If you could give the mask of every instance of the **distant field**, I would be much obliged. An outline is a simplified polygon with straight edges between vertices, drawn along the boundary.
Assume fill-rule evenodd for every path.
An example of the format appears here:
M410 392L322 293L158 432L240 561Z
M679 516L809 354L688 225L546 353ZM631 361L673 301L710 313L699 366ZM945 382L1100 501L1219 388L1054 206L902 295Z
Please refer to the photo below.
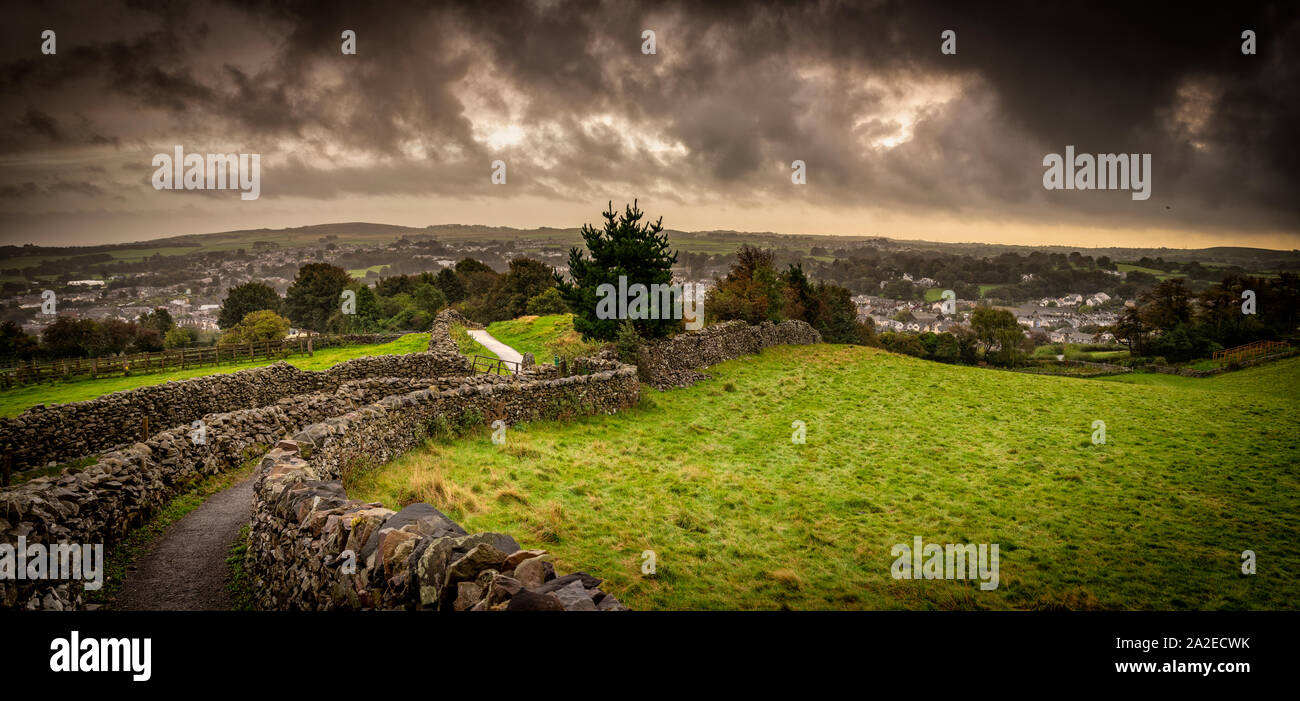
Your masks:
M1055 358L1056 355L1064 354L1067 360L1079 360L1091 362L1112 362L1116 360L1129 357L1130 351L1121 348L1110 350L1103 350L1087 351L1083 350L1084 346L1077 344L1052 344L1035 348L1031 357L1039 359Z
M347 271L352 278L364 279L368 272L376 272L382 276L384 271L392 266L387 265L376 265L365 268L355 269L351 269Z
M1154 276L1159 280L1164 280L1176 277L1181 277L1181 275L1172 273L1167 273L1161 270L1129 264L1117 263L1116 266L1117 270L1124 272L1136 271L1150 274Z
M0 391L0 416L14 416L37 404L58 404L91 399L114 392L172 381L214 374L223 374L249 368L265 366L275 361L260 361L138 375L26 386ZM285 361L303 370L324 370L346 360L366 356L401 354L427 350L429 337L428 333L412 333L385 344L329 348L316 351L313 356L291 357Z
M1300 420L1294 409L1300 386L1300 359L1291 359L1206 380L1142 375L1090 380L1021 374L936 364L861 347L778 347L709 369L712 379L691 388L662 393L643 386L648 403L632 412L565 423L539 422L510 428L505 446L493 445L486 430L425 447L351 481L350 496L396 506L427 499L473 531L498 530L553 553L559 570L587 570L607 580L603 587L637 609L973 609L977 608L1292 609L1300 602L1300 552L1293 547L1300 520ZM929 543L999 543L1000 587L984 593L971 582L892 580L890 547L919 535ZM1240 553L1250 548L1261 563L1257 576L1240 575ZM640 570L643 550L656 553L658 575L646 578ZM806 421L807 445L791 444L791 421ZM1093 421L1106 423L1106 444L1092 444Z

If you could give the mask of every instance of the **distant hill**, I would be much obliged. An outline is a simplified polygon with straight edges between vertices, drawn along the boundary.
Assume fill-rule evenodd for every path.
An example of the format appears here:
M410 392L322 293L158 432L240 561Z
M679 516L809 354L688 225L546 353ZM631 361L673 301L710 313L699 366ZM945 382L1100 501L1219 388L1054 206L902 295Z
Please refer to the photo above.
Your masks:
M0 268L16 259L38 256L46 258L105 253L124 259L159 253L167 255L250 248L258 241L288 247L316 245L323 241L354 245L379 245L403 238L430 238L451 242L527 242L524 247L563 248L581 244L580 229L543 227L531 229L450 224L415 227L366 222L344 222L278 229L252 229L177 236L132 243L84 247L0 246ZM1114 260L1135 260L1145 256L1179 262L1195 261L1224 265L1237 265L1253 270L1300 267L1300 252L1243 247L1215 247L1198 249L1047 246L1032 246L989 243L955 243L895 239L879 236L829 236L719 230L689 232L669 229L668 233L675 248L696 253L730 253L743 244L808 251L815 245L831 251L868 244L882 250L910 250L955 253L984 257L1011 252L1023 254L1035 250L1058 253L1078 252L1093 256L1108 256Z

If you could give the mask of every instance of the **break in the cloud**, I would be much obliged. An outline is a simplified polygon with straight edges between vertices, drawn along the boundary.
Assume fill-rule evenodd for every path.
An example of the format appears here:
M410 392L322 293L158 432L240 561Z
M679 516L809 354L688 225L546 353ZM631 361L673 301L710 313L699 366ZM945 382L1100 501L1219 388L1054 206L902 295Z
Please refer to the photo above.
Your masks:
M282 2L71 4L41 1L13 7L0 35L0 242L98 243L195 232L360 220L402 224L469 223L520 226L574 226L594 219L605 201L636 198L673 228L754 230L1032 243L1296 246L1300 239L1300 198L1296 198L1300 23L1291 4L1190 9L1180 4L985 7L969 3L755 3L743 4L532 1L513 3ZM235 192L157 192L150 184L152 156L180 144L189 152L261 153L261 199L243 202ZM1042 157L1069 144L1088 153L1153 153L1152 198L1134 202L1126 192L1044 191ZM957 31L957 56L939 53L942 30ZM808 185L791 185L790 162L807 162ZM1243 29L1258 33L1258 55L1241 55ZM40 54L43 29L57 31L58 54ZM490 184L490 162L507 162L507 185ZM342 30L357 32L357 55L340 53ZM656 31L657 54L641 54L644 29Z

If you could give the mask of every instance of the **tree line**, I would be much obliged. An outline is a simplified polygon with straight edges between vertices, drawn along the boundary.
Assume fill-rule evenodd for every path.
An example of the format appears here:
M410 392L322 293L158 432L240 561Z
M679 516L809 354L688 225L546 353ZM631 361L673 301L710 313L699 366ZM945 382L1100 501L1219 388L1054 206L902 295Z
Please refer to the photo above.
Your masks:
M1276 279L1233 275L1198 293L1191 291L1183 278L1172 278L1159 282L1149 291L1139 296L1137 303L1125 307L1116 324L1109 329L1121 343L1128 346L1133 357L1162 358L1170 362L1179 362L1211 356L1214 351L1260 341L1294 338L1299 320L1297 310L1300 306L1300 276L1284 271Z

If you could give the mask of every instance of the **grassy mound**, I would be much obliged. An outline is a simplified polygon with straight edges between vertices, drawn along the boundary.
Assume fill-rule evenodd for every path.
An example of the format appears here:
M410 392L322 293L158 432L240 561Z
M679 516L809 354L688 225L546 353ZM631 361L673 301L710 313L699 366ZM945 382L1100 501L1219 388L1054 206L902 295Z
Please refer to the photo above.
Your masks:
M599 348L600 344L584 342L573 328L573 314L568 314L541 316L525 316L512 320L492 323L486 329L495 338L522 353L533 353L536 362L540 364L551 363L556 355L571 358L593 352Z

